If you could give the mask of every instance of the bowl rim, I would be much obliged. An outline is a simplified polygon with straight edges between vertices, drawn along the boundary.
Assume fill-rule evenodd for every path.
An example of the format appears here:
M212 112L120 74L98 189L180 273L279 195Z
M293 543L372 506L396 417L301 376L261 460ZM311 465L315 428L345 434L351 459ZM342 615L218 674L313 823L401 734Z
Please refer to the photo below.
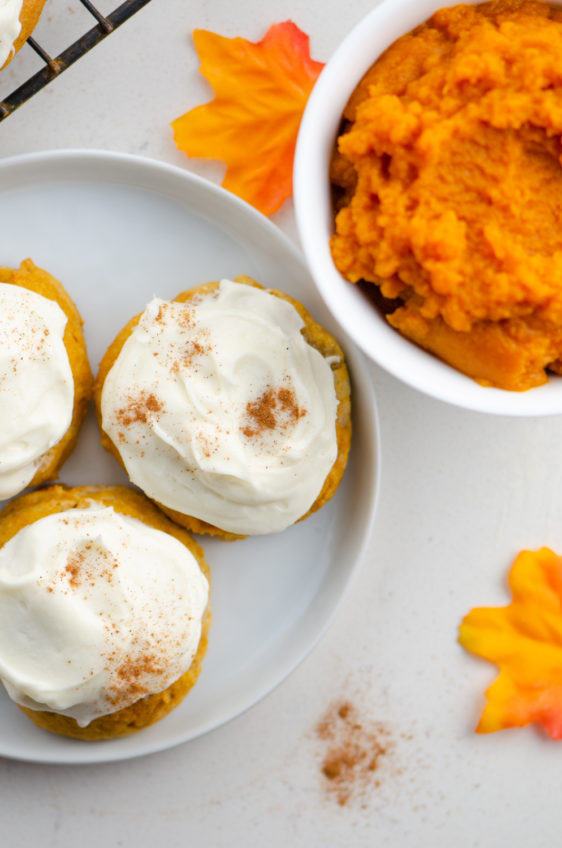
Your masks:
M407 385L435 399L473 411L516 417L562 414L562 378L551 374L547 384L522 392L484 387L403 337L388 324L366 299L359 289L341 276L333 263L329 247L329 237L333 230L329 182L327 178L330 157L340 123L342 111L353 89L378 56L397 38L425 21L438 9L453 5L432 0L383 0L347 34L325 66L317 80L305 108L296 144L293 179L295 216L298 233L307 264L320 295L336 321L370 360ZM466 4L475 5L482 0L463 0ZM554 5L562 5L562 0L555 0Z

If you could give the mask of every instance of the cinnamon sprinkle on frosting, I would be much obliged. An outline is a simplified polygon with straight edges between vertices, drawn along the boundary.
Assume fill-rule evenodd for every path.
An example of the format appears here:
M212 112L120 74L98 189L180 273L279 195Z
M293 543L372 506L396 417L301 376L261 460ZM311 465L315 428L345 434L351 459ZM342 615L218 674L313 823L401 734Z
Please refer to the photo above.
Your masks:
M135 398L129 398L126 406L120 408L117 412L117 419L122 426L127 427L136 422L146 423L151 413L161 412L163 409L163 404L158 399L154 393L148 393L143 391Z
M268 387L256 401L249 401L245 408L246 418L250 420L241 429L243 434L249 439L262 434L267 430L285 430L306 414L306 410L302 409L298 404L293 390L286 388L273 389Z

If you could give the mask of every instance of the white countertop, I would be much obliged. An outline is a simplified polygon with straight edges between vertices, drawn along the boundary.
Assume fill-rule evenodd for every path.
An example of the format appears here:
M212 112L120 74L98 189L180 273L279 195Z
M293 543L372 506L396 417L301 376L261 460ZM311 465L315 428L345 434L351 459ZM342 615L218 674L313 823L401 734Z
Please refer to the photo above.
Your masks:
M552 846L559 842L558 787L562 749L532 729L479 736L472 733L495 669L465 654L456 641L458 623L472 606L507 603L504 581L513 556L522 548L549 545L562 554L559 418L512 420L467 413L423 397L371 365L381 423L382 483L375 527L364 564L325 636L290 677L249 711L209 734L164 752L124 762L89 766L49 766L0 759L0 808L4 846L184 846L329 846L413 848ZM346 31L372 7L372 0L295 0L228 3L224 0L151 0L149 5L0 125L0 157L55 148L102 148L133 153L174 164L220 183L221 165L188 160L174 146L169 121L211 96L190 39L194 27L259 40L271 23L291 18L310 36L312 57L326 61ZM372 779L343 805L328 791L321 771L327 745L315 733L318 723L333 700L350 700L366 728L373 722L383 725L386 748ZM49 0L36 37L54 54L92 23L75 0ZM26 47L0 78L2 97L37 63ZM274 219L292 238L296 238L290 201ZM118 1L104 0L98 8L109 12Z

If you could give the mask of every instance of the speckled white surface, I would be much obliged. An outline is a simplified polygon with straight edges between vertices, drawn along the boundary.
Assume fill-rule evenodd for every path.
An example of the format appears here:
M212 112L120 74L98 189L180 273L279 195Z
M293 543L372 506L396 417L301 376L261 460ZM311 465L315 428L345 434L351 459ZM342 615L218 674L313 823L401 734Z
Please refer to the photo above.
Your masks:
M138 846L235 846L378 848L505 848L549 848L559 843L559 778L562 749L531 729L480 737L473 733L486 685L494 678L493 668L465 654L455 641L458 622L471 606L506 602L505 578L511 559L520 548L548 544L562 552L560 418L511 420L464 412L421 396L372 367L382 427L383 463L379 508L367 560L330 629L309 657L278 689L246 713L212 733L165 752L118 764L89 766L44 766L0 760L0 804L3 846ZM0 156L63 147L102 148L136 153L176 164L220 182L219 165L187 161L174 147L168 122L210 95L189 38L194 27L257 39L272 22L292 17L311 37L313 57L326 60L346 31L373 6L371 0L301 0L228 3L222 0L154 0L140 13L0 126ZM363 720L384 722L393 743L368 790L341 807L326 791L320 769L325 750L314 729L333 698L350 698ZM75 36L79 13L76 0L49 0L38 35L52 37L59 47ZM290 236L296 233L289 203L274 219ZM0 79L3 95L18 78L19 56ZM21 53L21 72L36 59Z

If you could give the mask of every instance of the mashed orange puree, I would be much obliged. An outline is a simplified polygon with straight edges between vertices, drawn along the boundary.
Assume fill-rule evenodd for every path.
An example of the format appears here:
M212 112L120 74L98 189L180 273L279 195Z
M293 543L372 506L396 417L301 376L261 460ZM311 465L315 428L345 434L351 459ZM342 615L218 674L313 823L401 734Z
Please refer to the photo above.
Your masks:
M406 337L483 384L521 391L546 382L545 368L562 374L562 10L537 2L502 0L475 6L462 5L440 10L426 23L396 41L369 70L348 102L331 174L337 193L336 233L332 240L332 254L339 271L351 281L367 280L378 285L382 297L393 300L386 319Z

